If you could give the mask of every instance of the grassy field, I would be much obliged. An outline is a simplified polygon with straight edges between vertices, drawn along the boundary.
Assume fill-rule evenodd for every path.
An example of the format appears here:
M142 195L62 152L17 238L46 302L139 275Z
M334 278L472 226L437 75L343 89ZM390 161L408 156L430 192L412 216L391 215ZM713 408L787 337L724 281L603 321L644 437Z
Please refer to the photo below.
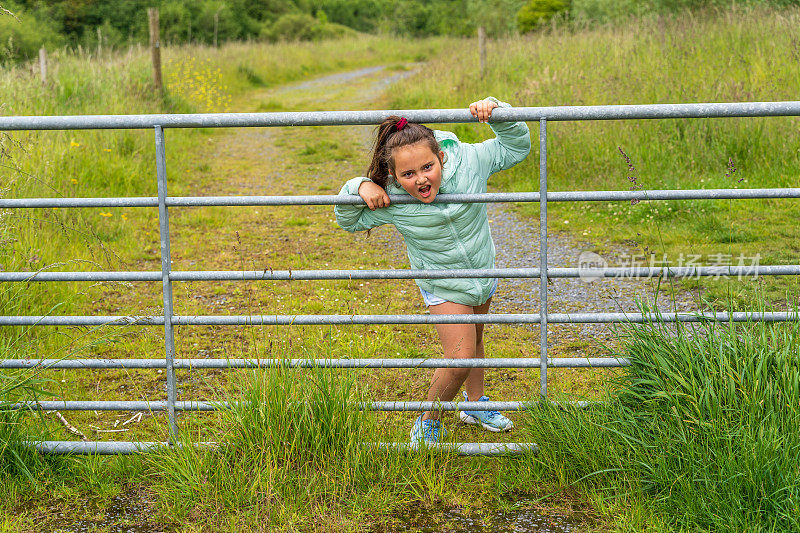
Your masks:
M425 394L427 373L407 371L352 372L180 371L179 400L245 398L241 409L178 418L185 443L213 440L223 445L209 452L186 447L141 458L40 458L13 444L23 433L73 439L50 413L40 418L8 414L0 434L0 532L67 528L79 519L100 530L120 522L176 530L392 530L420 508L435 522L443 508L461 507L476 516L527 506L545 513L575 514L588 529L623 531L788 530L798 526L796 466L779 459L776 450L796 453L797 328L747 326L739 330L713 329L677 338L656 327L623 331L617 353L635 359L631 373L554 372L550 388L556 397L611 398L610 407L585 414L544 409L512 415L520 430L504 439L550 443L540 458L468 459L432 454L405 456L361 448L359 441L405 441L413 414L357 414L343 405L359 398L413 400ZM478 80L474 42L363 39L314 45L165 50L168 92L159 96L149 88L146 56L141 52L103 58L61 56L53 85L42 89L25 68L3 72L4 114L125 113L458 107L488 93L517 105L550 105L794 99L800 80L793 56L798 12L737 12L707 19L653 20L577 33L559 30L533 37L491 43L487 77ZM552 124L550 145L551 189L628 189L629 168L619 148L632 159L636 180L646 188L790 186L797 174L796 119L768 119ZM347 177L364 173L368 128L309 128L301 129L167 131L170 194L333 194ZM797 263L795 201L553 205L552 228L569 233L602 254L636 243L667 254L762 254L762 263ZM174 269L390 268L407 264L371 239L338 230L329 208L297 207L268 209L200 208L171 210ZM155 195L152 131L54 132L2 136L4 188L10 196ZM63 269L156 270L160 264L156 210L114 209L69 211L46 210L4 214L2 261L5 270ZM439 346L432 327L177 328L177 357L437 357ZM245 284L235 282L175 284L176 314L423 313L413 282L341 282ZM3 287L2 314L160 314L159 284L29 284ZM161 328L80 329L76 328L4 329L2 356L159 357L164 353ZM22 399L42 390L67 399L164 399L164 376L158 371L3 372L2 400ZM132 413L63 413L92 439L164 440L165 416L144 412L141 422L125 423ZM794 279L752 282L702 281L703 292L712 300L735 305L759 300L747 284L759 286L763 306L783 308ZM489 326L486 339L493 357L538 356L538 334L526 328ZM539 373L504 370L487 373L487 386L496 399L535 399ZM286 83L372 65L388 65L387 70L344 83L287 91ZM498 188L535 191L537 157L499 176ZM452 423L453 441L499 440ZM410 68L419 71L387 93L381 79ZM465 140L479 140L486 130L465 125L454 128ZM133 518L116 514L114 503L141 510ZM745 444L761 450L742 463ZM688 387L683 381L687 369L697 369ZM762 249L768 238L780 245Z

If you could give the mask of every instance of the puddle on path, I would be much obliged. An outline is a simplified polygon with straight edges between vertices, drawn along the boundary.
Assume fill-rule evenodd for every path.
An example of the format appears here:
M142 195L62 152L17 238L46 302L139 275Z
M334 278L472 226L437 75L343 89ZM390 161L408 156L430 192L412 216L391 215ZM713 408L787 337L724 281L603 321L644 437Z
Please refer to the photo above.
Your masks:
M532 509L488 513L477 510L468 511L460 507L440 508L414 508L395 513L396 523L387 529L378 529L380 533L406 532L411 533L503 533L507 532L520 533L572 533L585 532L589 530L586 523L576 516L569 517L557 514L544 514Z
M169 527L149 521L154 513L148 503L139 499L124 495L118 495L111 498L101 506L96 503L87 502L80 505L81 509L73 509L67 515L63 511L63 507L51 508L52 514L40 522L41 531L46 531L54 533L85 533L102 531L108 533L166 533L173 530Z

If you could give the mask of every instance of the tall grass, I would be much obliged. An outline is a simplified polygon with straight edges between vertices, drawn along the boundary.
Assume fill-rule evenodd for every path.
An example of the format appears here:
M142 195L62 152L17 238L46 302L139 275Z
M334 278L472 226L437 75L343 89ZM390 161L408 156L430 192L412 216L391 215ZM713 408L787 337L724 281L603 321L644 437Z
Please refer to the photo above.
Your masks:
M39 424L31 424L32 420L36 415L25 410L10 408L11 403L35 400L46 394L41 390L42 380L29 371L0 374L0 479L8 479L14 477L22 477L34 483L41 466L42 460L36 451L23 444L24 440L35 438L37 433L41 434L43 426Z
M142 133L129 131L101 132L60 131L56 132L8 132L6 139L6 149L0 156L0 185L5 195L13 197L70 196L124 196L147 195L156 192L152 178L152 139ZM144 53L129 52L100 60L88 55L60 52L50 58L50 81L45 87L26 67L4 67L0 76L0 90L4 95L1 111L3 115L46 115L112 113L152 113L162 110L162 99L150 89L148 66ZM135 216L136 210L42 210L11 210L5 213L0 230L5 243L0 252L0 260L5 270L31 271L64 268L64 261L73 261L66 269L102 269L119 264L118 247L132 231L128 216ZM70 284L34 284L15 295L17 306L31 314L46 314L53 307L69 300L69 295L86 288ZM10 305L9 301L0 296L0 306Z
M626 494L644 502L680 530L743 531L796 531L800 526L800 399L800 323L796 314L793 322L783 324L753 323L732 324L668 325L661 321L639 325L623 325L624 348L620 356L630 358L631 365L607 404L587 411L543 407L530 412L527 428L534 440L547 443L536 460L542 468L568 483L579 483L610 495Z
M217 446L210 448L195 447L191 439L185 438L181 446L147 455L151 476L169 515L179 518L190 513L209 524L234 526L246 530L272 525L283 527L308 527L338 520L341 514L357 515L371 510L382 514L410 499L442 493L444 474L451 460L433 452L412 458L368 446L380 433L385 438L387 428L378 429L373 416L353 408L353 403L367 399L355 374L328 369L294 370L273 368L250 371L230 397L234 403L222 411L221 427L227 429ZM438 457L439 465L431 469L433 457Z

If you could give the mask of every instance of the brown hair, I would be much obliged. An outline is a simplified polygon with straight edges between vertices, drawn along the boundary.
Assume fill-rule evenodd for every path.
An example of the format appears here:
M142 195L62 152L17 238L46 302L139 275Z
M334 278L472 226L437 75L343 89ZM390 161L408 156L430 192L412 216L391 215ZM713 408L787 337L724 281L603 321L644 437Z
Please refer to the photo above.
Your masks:
M396 128L402 117L396 116L389 116L377 127L377 136L372 150L373 156L367 172L367 177L375 183L385 189L394 170L394 162L392 156L393 149L422 142L427 142L433 154L439 156L440 148L432 130L424 125L409 122L400 131Z

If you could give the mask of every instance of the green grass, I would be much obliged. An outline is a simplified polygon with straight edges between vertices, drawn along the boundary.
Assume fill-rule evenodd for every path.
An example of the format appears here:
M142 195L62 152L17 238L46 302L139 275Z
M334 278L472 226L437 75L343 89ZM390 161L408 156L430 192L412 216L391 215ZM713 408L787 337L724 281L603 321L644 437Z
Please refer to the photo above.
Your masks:
M248 531L266 527L295 530L368 530L393 524L392 515L410 506L424 510L436 502L466 502L478 496L489 497L493 505L508 507L510 502L503 496L508 490L527 491L536 478L526 459L500 458L466 460L441 451L428 450L413 454L398 453L368 445L387 440L387 434L395 433L386 419L382 424L375 415L353 409L352 403L368 399L359 372L318 369L293 370L268 368L248 371L230 396L241 402L220 412L224 432L217 448L194 447L198 439L185 439L181 448L165 449L146 456L147 472L170 515L179 521L192 517L205 527Z
M642 502L673 531L793 531L800 527L800 471L795 460L800 452L800 363L800 327L795 310L795 321L781 324L756 323L724 324L709 323L672 325L659 321L641 325L626 324L619 331L624 346L618 356L629 358L631 365L606 403L586 411L542 406L529 412L528 429L536 442L546 442L535 462L560 481L616 498Z
M8 406L13 403L35 400L48 395L41 390L42 380L35 374L25 371L0 374L0 478L20 477L34 484L45 460L29 447L22 444L22 441L41 432L41 426L35 416L25 410L13 409Z
M313 224L308 219L302 218L290 218L284 223L288 226L298 227L307 226Z
M775 391L796 396L797 330L784 326L707 327L694 336L674 337L655 326L627 333L620 351L640 362L618 384L611 408L584 413L543 410L512 440L548 442L541 458L463 459L450 457L381 455L353 445L358 440L405 440L412 415L362 414L342 408L344 398L419 399L427 385L424 374L381 371L347 374L341 382L325 371L180 371L181 399L245 398L248 408L178 417L185 442L221 441L221 448L166 450L148 458L23 458L38 482L32 484L21 469L7 470L0 484L0 531L53 523L48 498L69 517L80 511L72 502L94 502L99 493L150 502L148 512L178 529L251 529L262 520L278 528L349 530L389 524L407 508L511 508L519 498L557 494L541 503L549 511L579 507L597 529L662 531L731 528L780 530L797 522L797 472L775 450L797 454L796 407L778 405ZM82 56L56 56L55 82L45 89L23 68L2 71L3 114L127 113L356 108L363 84L335 94L321 86L293 100L269 88L321 74L371 65L427 60L421 71L380 100L380 108L462 107L487 93L518 105L795 99L798 67L790 59L797 32L797 11L738 11L718 19L688 18L647 21L574 33L558 28L542 35L490 43L490 65L484 80L476 78L472 42L361 39L325 44L164 49L166 66L197 58L193 85L174 85L165 98L152 92L144 50L108 59L101 65ZM798 157L790 142L796 132L792 119L770 119L551 124L551 190L628 188L628 168L618 146L632 158L638 182L646 188L790 186L797 175ZM362 173L366 162L361 135L350 128L268 132L203 130L167 132L170 194L313 194L337 191L343 178ZM329 210L298 206L289 210L209 208L171 211L174 269L386 268L404 266L372 241L336 230ZM694 254L763 252L762 263L794 262L797 249L796 208L781 200L552 205L552 229L585 236L600 253L632 239L673 256L695 240ZM16 133L3 137L2 189L12 196L155 196L152 131ZM3 218L0 258L4 270L61 269L156 270L161 266L155 210L18 211ZM349 328L178 328L178 357L438 357L432 328L353 327ZM177 314L264 313L421 313L412 282L205 283L175 284ZM0 298L1 314L160 314L160 287L153 284L36 284L8 284ZM162 357L162 328L89 331L75 328L2 329L3 357L16 357L7 344L18 338L20 353L33 356ZM154 371L47 371L36 387L69 399L163 399L164 376ZM488 326L487 343L495 357L537 356L538 336L528 329ZM598 399L611 372L554 372L550 390ZM536 372L487 373L503 399L535 398ZM25 417L0 438L0 444L16 442L22 431L70 439L53 417ZM537 188L536 155L497 178L497 187L516 191ZM164 414L145 413L144 420L120 439L165 440ZM737 286L702 282L709 295L738 305L758 300ZM126 415L66 413L81 428L113 429ZM596 344L575 341L550 354L599 354ZM488 136L486 126L456 125L462 139L476 142ZM768 309L791 284L788 280L766 284ZM484 439L484 434L455 427L454 440Z
M219 69L218 80L234 95L257 88L272 87L311 78L328 73L378 65L393 65L410 61L425 61L436 56L457 40L440 37L423 40L423 47L416 39L363 36L319 43L299 42L270 44L256 43L228 43L217 49L211 46L176 46L165 50L166 66L173 65L178 69L182 63L190 61L199 66L207 65L205 77L210 78ZM203 68L189 72L190 76L203 75Z
M360 400L355 379L330 370L304 371L273 368L247 372L231 394L239 403L221 412L222 427L226 428L218 448L195 449L188 440L183 448L158 452L147 457L150 473L171 515L180 521L191 511L208 517L211 522L235 520L237 530L255 521L272 525L297 526L294 522L320 518L316 508L340 505L353 494L365 496L376 483L375 470L383 461L362 447L361 443L370 431L367 417L348 406L348 402ZM223 509L225 513L216 519L209 511Z

